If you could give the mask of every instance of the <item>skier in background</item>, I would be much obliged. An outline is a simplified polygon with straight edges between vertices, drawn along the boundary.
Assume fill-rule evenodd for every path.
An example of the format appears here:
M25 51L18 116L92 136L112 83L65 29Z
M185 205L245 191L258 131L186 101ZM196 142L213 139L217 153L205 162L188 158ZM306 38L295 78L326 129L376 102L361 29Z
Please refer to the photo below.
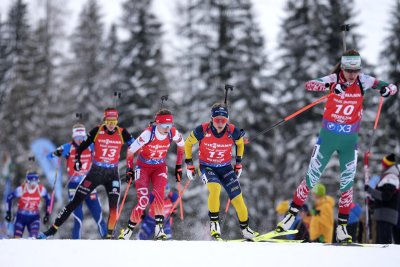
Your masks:
M163 214L165 218L163 228L166 235L166 239L168 240L172 239L172 231L171 227L172 227L173 218L177 212L175 210L171 212L171 209L176 201L177 201L179 196L176 192L171 191L171 187L168 183L165 188L164 199L164 203ZM155 197L154 197L153 193L150 193L150 208L148 214L145 215L141 223L141 226L138 235L138 239L143 240L151 240L154 236L155 228L156 224L155 217L155 210L153 205Z
M39 234L38 239L45 239L55 234L60 226L65 222L70 215L86 198L98 185L103 185L108 195L109 205L109 213L106 239L112 239L114 230L117 220L118 204L120 193L120 181L118 167L121 149L124 144L130 145L134 140L127 130L118 126L118 111L114 108L106 108L104 112L103 124L92 129L89 133L86 140L81 143L76 152L75 156L74 169L79 172L82 168L81 156L84 150L94 143L94 155L91 167L86 177L82 180L77 189L73 198L60 212L53 225L46 231Z
M318 79L306 82L305 88L310 91L324 91L329 90L330 94L325 105L322 122L322 126L319 137L314 148L309 166L305 177L295 191L288 213L283 220L279 222L275 230L281 232L290 229L300 208L306 200L309 193L319 180L329 160L334 152L338 152L340 167L340 185L341 195L339 202L338 225L336 231L336 238L338 242L352 242L352 237L348 234L347 229L348 218L350 210L350 206L353 201L353 182L356 171L358 134L362 116L362 104L365 91L372 89L379 92L382 97L387 97L396 93L398 89L396 85L385 82L368 75L361 73L361 58L359 53L354 50L348 50L342 55L340 64L338 64L332 74Z
M26 226L30 237L37 237L40 227L40 215L39 206L42 197L45 201L45 215L43 218L43 223L47 224L49 217L48 209L50 202L50 198L45 187L40 183L38 174L33 171L27 171L25 182L8 195L7 200L7 204L6 221L11 222L12 216L11 212L12 210L12 202L14 198L18 198L18 208L15 223L14 238L22 238Z
M49 153L48 158L50 159L56 157L65 157L67 167L68 183L68 195L70 202L73 198L77 188L83 179L87 174L91 166L93 150L94 148L93 143L81 153L82 170L76 171L74 169L75 156L78 147L86 138L86 130L84 124L78 123L73 126L72 133L72 141L64 144L57 148L57 150ZM99 233L102 238L106 237L107 226L102 216L102 210L98 195L95 188L85 199L85 202L93 217L97 225ZM82 234L83 214L83 205L79 204L73 212L74 224L72 231L72 239L81 239Z
M249 227L249 221L248 210L243 198L239 180L242 170L242 157L244 153L244 141L243 137L245 132L232 124L228 124L229 117L226 105L222 103L217 103L212 106L211 113L211 121L202 124L196 127L185 141L186 168L188 178L192 180L195 178L195 169L193 161L192 148L196 143L199 143L199 164L200 176L204 184L206 184L209 192L208 200L208 204L210 223L210 231L211 237L217 240L221 240L221 233L219 220L220 200L221 186L223 186L232 202L237 214L241 231L244 238L250 239L260 235ZM232 147L236 145L236 163L233 168L231 164L232 158Z
M131 236L136 225L140 223L143 214L150 201L150 183L152 184L154 199L153 207L154 209L154 215L156 223L154 235L154 239L165 240L167 236L163 229L164 219L163 211L164 205L164 193L168 180L168 169L166 165L166 155L173 140L177 145L177 152L175 173L177 181L180 181L182 173L182 164L184 152L184 143L182 135L173 125L173 114L167 109L163 108L155 115L155 123L144 130L136 140L130 147L128 152L127 161L128 170L126 180L134 179L137 197L137 202L132 211L126 228L122 230L119 239L129 239ZM135 153L139 154L138 155L135 168L133 162Z

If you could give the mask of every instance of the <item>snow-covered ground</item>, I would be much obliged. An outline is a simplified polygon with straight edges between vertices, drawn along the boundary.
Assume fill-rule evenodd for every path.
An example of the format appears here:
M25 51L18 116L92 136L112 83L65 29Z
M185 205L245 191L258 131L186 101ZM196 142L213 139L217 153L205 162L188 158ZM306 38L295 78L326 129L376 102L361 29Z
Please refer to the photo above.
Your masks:
M236 242L188 241L165 241L85 240L33 240L25 239L21 240L3 239L0 243L0 267L75 267L79 266L92 267L108 266L113 267L121 266L125 267L132 266L158 266L167 267L171 266L228 267L278 266L335 267L349 266L356 267L400 266L400 245L390 245L385 248L367 247L340 247L309 243L305 244Z

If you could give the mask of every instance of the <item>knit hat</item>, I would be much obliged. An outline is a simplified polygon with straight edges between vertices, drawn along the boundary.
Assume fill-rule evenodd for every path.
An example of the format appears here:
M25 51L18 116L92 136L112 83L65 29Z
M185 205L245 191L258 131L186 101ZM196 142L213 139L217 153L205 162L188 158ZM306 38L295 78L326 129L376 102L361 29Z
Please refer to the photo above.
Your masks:
M392 154L385 156L382 160L382 166L385 170L386 169L392 166L396 163L395 155L392 152Z
M317 196L322 197L326 195L326 189L324 185L320 183L317 183L312 190L313 193Z
M289 201L287 200L285 201L283 201L279 202L275 209L278 214L280 215L284 215L288 212L289 208Z
M81 137L86 137L86 130L84 125L80 123L78 123L74 125L72 131L72 138Z

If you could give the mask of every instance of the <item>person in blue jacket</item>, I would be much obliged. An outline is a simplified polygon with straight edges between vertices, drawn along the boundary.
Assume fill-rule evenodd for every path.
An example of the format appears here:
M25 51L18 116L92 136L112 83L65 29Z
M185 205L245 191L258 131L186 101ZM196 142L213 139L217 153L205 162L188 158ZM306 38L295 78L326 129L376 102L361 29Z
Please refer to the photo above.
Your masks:
M92 160L93 144L87 149L83 151L81 155L82 169L78 171L74 171L74 165L76 150L79 146L86 138L86 130L84 124L78 123L73 126L72 133L72 141L69 142L62 145L48 155L48 158L60 157L64 157L66 160L68 179L67 186L68 184L68 196L70 201L73 199L76 189L86 175L90 168ZM92 216L96 223L99 233L102 238L105 238L107 231L107 227L102 215L102 207L95 189L91 194L86 197L85 202ZM82 234L83 214L83 204L79 204L73 212L74 224L72 231L72 239L81 239Z
M175 211L170 212L170 210L178 199L179 195L175 192L171 191L171 188L169 184L167 184L165 189L164 198L164 205L163 214L165 217L164 226L164 231L167 236L167 240L172 239L172 232L171 228L173 219L172 217L175 215ZM153 203L155 199L153 193L150 193L150 206L149 213L145 215L141 223L141 227L138 233L138 239L143 240L148 240L153 239L156 224L154 211L152 207L152 203Z

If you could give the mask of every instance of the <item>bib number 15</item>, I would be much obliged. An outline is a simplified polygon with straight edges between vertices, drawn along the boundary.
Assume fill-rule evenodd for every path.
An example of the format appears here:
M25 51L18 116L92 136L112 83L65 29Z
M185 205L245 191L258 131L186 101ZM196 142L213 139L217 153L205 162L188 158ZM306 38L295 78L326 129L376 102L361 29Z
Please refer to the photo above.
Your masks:
M210 158L222 159L224 156L224 152L222 151L218 151L220 152L215 153L217 152L210 152Z

